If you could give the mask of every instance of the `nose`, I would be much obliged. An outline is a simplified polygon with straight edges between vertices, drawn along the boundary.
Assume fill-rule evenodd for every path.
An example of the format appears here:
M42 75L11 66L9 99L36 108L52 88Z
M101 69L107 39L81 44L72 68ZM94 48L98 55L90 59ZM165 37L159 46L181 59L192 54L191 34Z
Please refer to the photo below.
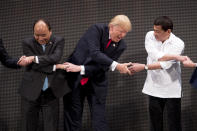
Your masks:
M38 35L38 40L43 40L43 37L39 36Z
M157 33L158 32L154 31L154 35L157 35Z

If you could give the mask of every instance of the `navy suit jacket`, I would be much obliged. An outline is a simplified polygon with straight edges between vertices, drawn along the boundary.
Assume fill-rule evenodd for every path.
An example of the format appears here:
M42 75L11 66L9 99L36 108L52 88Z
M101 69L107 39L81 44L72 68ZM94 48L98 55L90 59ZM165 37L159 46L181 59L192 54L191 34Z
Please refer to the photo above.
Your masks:
M85 67L85 76L81 76L80 73L71 73L72 77L68 78L69 85L71 88L77 88L80 83L81 78L84 77L88 77L91 85L94 89L97 97L102 100L103 96L106 96L107 82L106 73L109 69L109 68L113 61L117 61L120 56L126 48L126 43L122 40L121 40L117 43L112 42L106 50L106 46L109 40L109 29L107 25L105 24L95 24L89 28L79 41L75 48L73 52L68 59L68 61L74 64L79 65L84 65Z
M18 59L16 59L9 57L9 56L3 44L3 42L1 38L0 40L0 60L3 65L9 68L19 68L19 65L17 65Z
M53 66L59 62L60 61L63 54L63 50L65 41L64 38L52 35L49 41L46 45L45 52L43 52L42 46L36 41L34 37L26 39L22 42L23 51L24 55L29 56L38 56L39 62L39 64L33 62L33 63L27 66L23 76L22 85L20 89L20 94L24 97L29 100L36 100L39 96L43 87L44 81L47 76L49 83L49 88L51 88L53 92L56 97L60 97L64 95L68 90L66 87L67 84L64 77L66 75L58 75L58 71L56 72L53 71ZM57 77L61 79L61 83L60 84L58 80L56 80Z
M191 77L190 82L191 86L197 88L197 69L196 67Z

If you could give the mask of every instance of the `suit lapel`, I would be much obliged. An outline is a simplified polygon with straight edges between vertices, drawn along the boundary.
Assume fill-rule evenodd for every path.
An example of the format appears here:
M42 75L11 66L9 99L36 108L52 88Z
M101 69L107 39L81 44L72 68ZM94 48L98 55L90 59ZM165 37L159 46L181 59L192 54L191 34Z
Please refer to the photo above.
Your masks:
M35 51L36 52L38 53L36 54L43 54L44 53L42 47L35 39L35 38L32 39L34 40L33 44Z
M108 47L107 49L106 47L109 41L109 29L107 25L106 26L104 29L104 33L103 38L102 40L104 53L108 56L114 55L113 54L113 53L116 48L117 47L113 45L115 45L118 43L114 43L112 40L109 46Z
M109 40L109 29L107 25L104 27L104 28L102 42L102 46L105 51L105 49Z
M108 56L112 58L117 52L117 50L121 49L121 47L122 49L124 45L121 45L124 43L121 43L122 39L120 42L116 43L112 41L107 49L106 48L107 45L109 40L109 29L107 25L106 25L103 30L102 41L101 46L103 50L104 53Z
M51 37L48 43L46 44L45 51L45 52L43 53L48 54L53 46L54 42L54 38L52 34Z
M51 48L52 48L53 42L50 41L50 42L46 44L45 53L46 54L48 54Z
M113 55L118 47L118 44L114 42L111 42L108 48L106 49L105 50L106 54L109 56L113 56Z

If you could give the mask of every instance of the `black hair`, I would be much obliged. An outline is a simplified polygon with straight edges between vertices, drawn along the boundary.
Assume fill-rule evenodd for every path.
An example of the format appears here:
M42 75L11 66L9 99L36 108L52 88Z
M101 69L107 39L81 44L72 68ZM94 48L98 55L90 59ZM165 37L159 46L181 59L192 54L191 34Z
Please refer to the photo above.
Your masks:
M160 25L164 31L167 31L168 29L172 29L170 30L173 31L173 23L171 19L169 17L165 16L161 16L157 18L156 18L154 22L154 25L159 26Z
M48 21L45 19L38 19L34 21L33 28L33 32L34 30L34 28L36 24L40 21L43 21L47 26L50 32L51 30L51 26L49 22L50 21Z

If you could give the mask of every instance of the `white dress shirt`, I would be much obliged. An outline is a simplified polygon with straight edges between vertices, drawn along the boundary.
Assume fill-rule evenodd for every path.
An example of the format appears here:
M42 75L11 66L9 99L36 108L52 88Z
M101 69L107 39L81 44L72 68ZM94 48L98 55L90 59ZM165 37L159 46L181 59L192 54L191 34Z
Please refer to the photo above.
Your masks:
M180 62L173 60L169 61L164 61L160 62L162 69L152 70L148 70L147 73L147 77L142 92L148 95L149 95L161 98L181 98L181 73ZM151 64L157 62L159 58L161 58L166 54L173 54L180 55L183 53L184 47L184 43L181 39L177 37L172 33L170 35L169 39L162 43L161 41L156 40L155 36L154 35L154 31L151 31L146 34L145 43L145 48L148 54L147 59L147 64Z

